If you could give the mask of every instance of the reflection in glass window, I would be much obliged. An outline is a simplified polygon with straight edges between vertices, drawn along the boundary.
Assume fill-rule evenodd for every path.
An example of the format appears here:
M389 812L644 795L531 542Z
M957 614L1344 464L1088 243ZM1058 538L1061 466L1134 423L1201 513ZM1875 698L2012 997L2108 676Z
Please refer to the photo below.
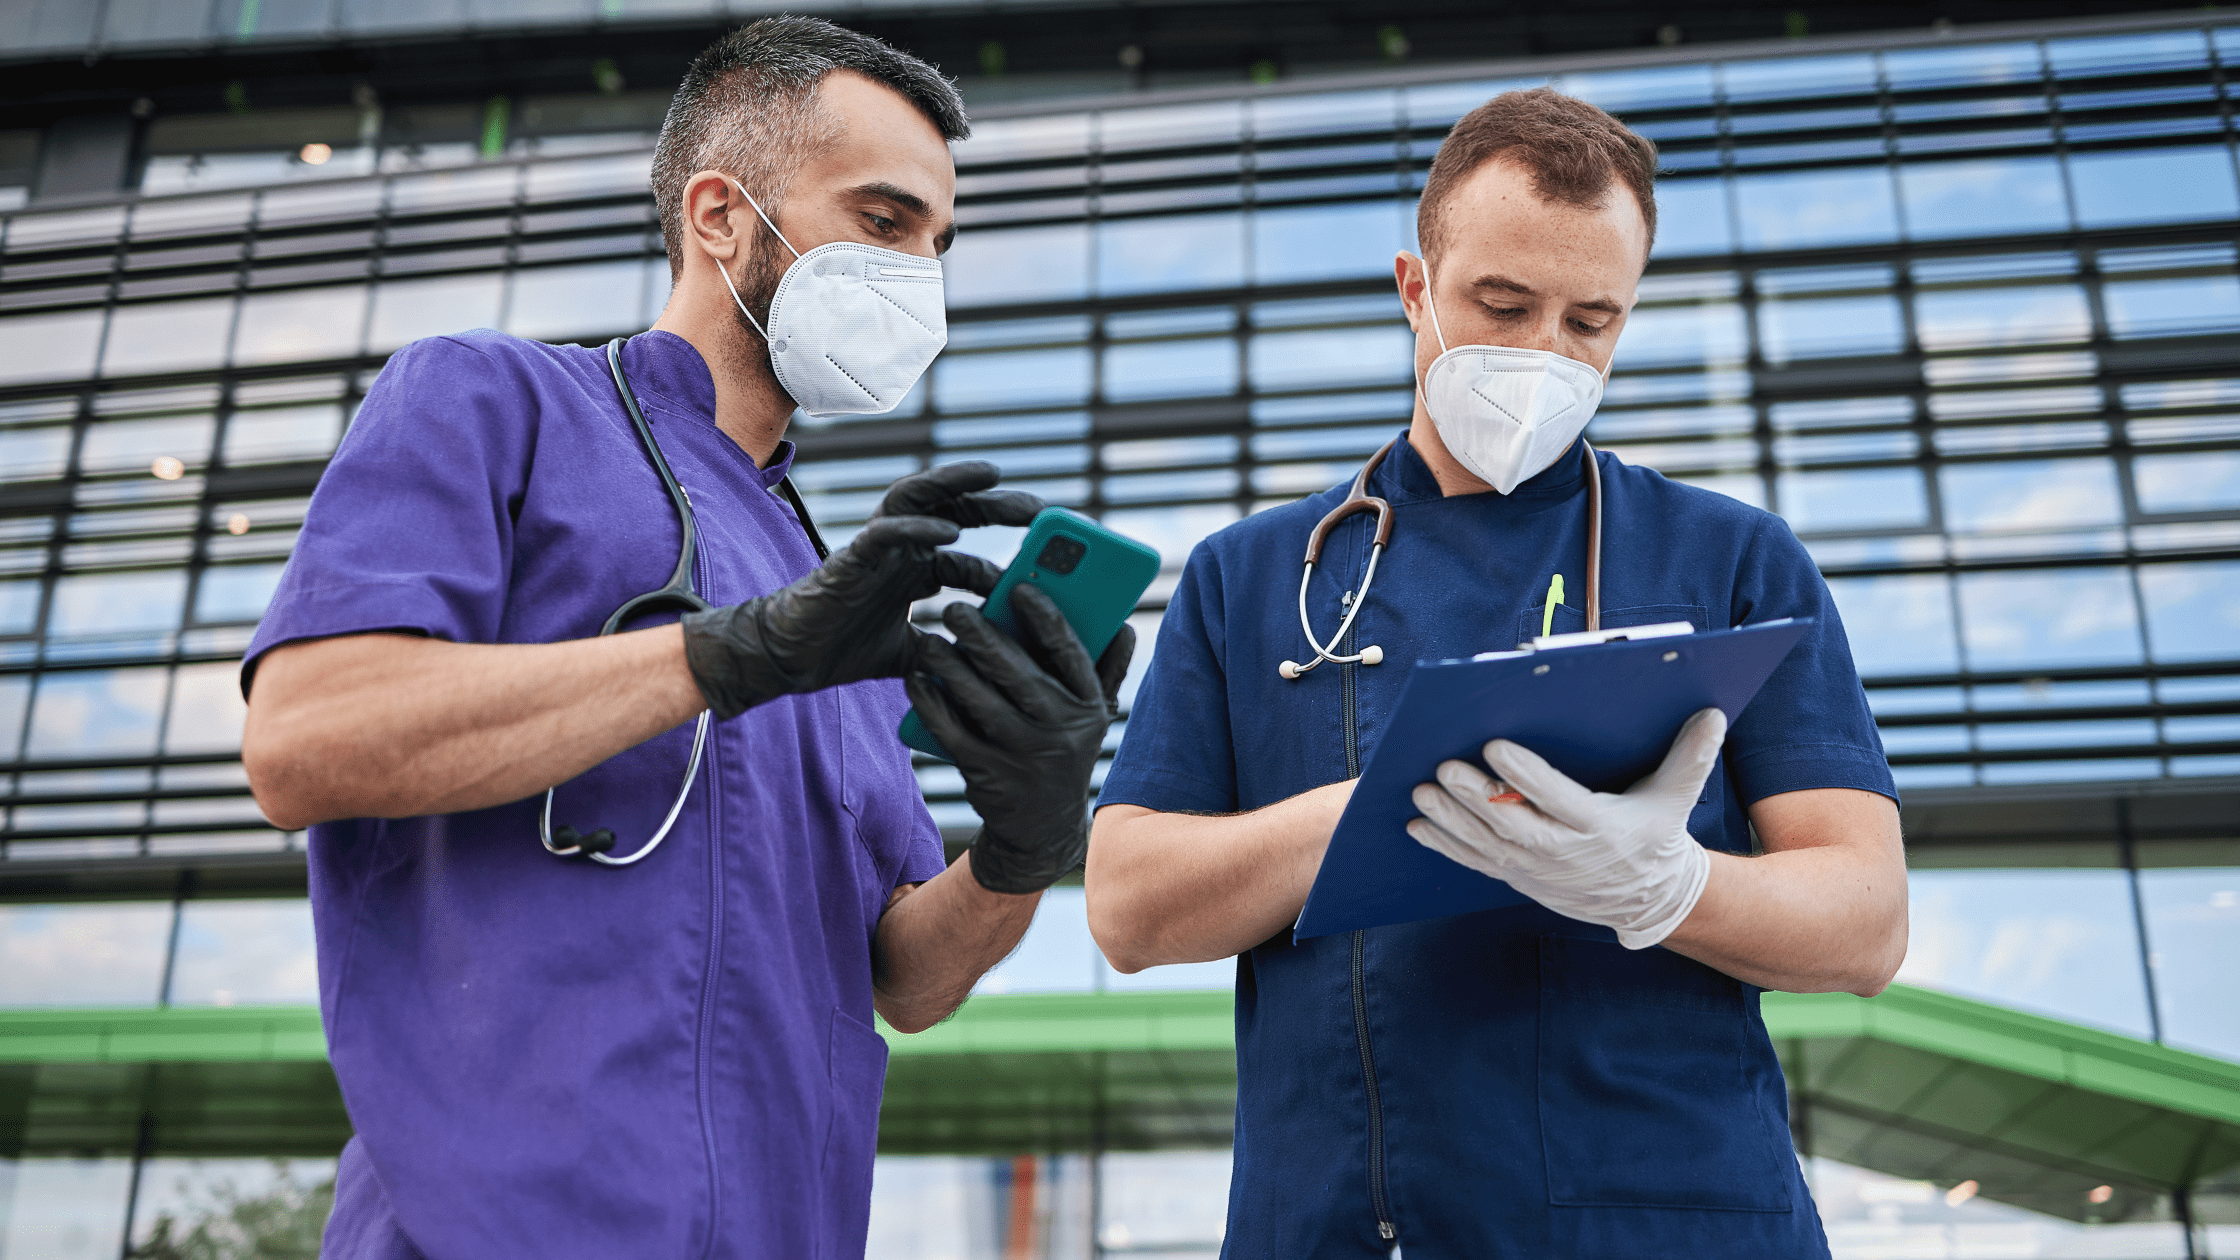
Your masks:
M2240 561L2145 565L2139 568L2139 584L2146 609L2149 639L2157 660L2170 661L2232 658L2240 641Z
M72 434L68 427L48 427L0 430L0 481L32 480L56 476L65 471Z
M2049 156L1962 161L1909 163L1901 167L1898 175L1909 235L1918 239L2058 231L2070 226L2058 160Z
M204 571L197 594L194 620L201 623L252 622L261 618L284 568L282 564L212 566Z
M236 411L226 424L223 457L229 467L268 462L324 458L332 453L342 430L343 410L340 404L326 404Z
M195 1256L235 1254L223 1247L226 1240L253 1238L256 1256L315 1256L332 1205L335 1159L201 1159L152 1157L143 1164L137 1206L133 1214L136 1256Z
M102 310L94 310L0 317L0 345L8 346L8 353L0 356L0 386L38 380L65 380L91 377L104 319Z
M2143 1037L2149 1033L2142 968L2125 873L2114 870L1917 870L1909 873L1911 928L1908 954L1898 980Z
M1248 353L1250 378L1255 391L1286 392L1310 388L1384 384L1411 379L1414 349L1414 333L1403 325L1398 327L1271 333L1262 333L1251 338Z
M223 1006L269 1004L316 1004L318 991L312 920L308 900L190 900L183 903L170 1002L183 1006Z
M2080 226L2090 228L2144 223L2218 221L2240 215L2240 195L2236 195L2233 167L2226 147L2213 146L2076 153L2069 158Z
M1359 276L1391 275L1396 251L1412 248L1412 206L1395 200L1375 202L1260 210L1253 216L1254 280L1261 284L1278 284Z
M2128 576L2119 568L1973 573L1959 577L1963 638L1970 667L1985 670L2061 667L2134 663L2142 657L2139 631Z
M1636 308L1626 323L1615 355L1618 370L1673 364L1721 364L1741 361L1748 351L1742 308L1736 303L1720 301L1686 305Z
M1037 907L1027 932L1014 952L982 976L974 991L978 993L1087 992L1096 987L1096 972L1105 966L1087 927L1084 889L1060 886L1048 890Z
M2135 492L2140 509L2146 512L2193 512L2240 508L2240 451L2210 451L2184 454L2135 456L2132 465Z
M21 635L31 633L36 627L42 585L38 579L20 579L0 584L0 635Z
M48 672L38 679L26 753L34 757L59 758L83 755L144 755L153 752L167 682L163 668L143 667L126 669Z
M154 1006L157 1001L172 918L172 906L163 902L0 905L0 1006Z
M1736 176L1736 188L1743 248L1755 250L1779 250L1891 240L1897 236L1896 208L1888 172L1880 167Z
M1717 178L1659 180L1654 193L1658 209L1657 237L1651 254L1657 258L1726 253L1734 248L1725 181Z
M1242 285L1245 249L1243 216L1235 211L1206 215L1176 216L1104 222L1098 225L1096 281L1098 294L1110 295Z
M233 362L242 365L325 359L353 355L359 351L366 287L361 284L293 291L253 293L243 299L233 349Z
M634 331L641 326L639 314L643 304L644 266L634 259L586 264L525 269L513 273L504 331L529 339L556 342Z
M420 338L493 327L498 321L501 275L495 272L474 275L381 283L375 291L367 349L373 353L388 352Z
M1778 482L1782 514L1798 532L1918 526L1927 524L1928 506L1922 474L1917 468L1899 468L1785 473Z
M1759 326L1762 349L1768 361L1778 364L1801 358L1896 353L1904 348L1903 313L1894 294L1860 297L1762 300L1759 310Z
M2117 523L2123 518L2113 461L2094 458L1945 465L1940 472L1947 528L1956 532L2046 530Z
M0 675L0 758L13 759L19 751L25 713L29 703L31 678L25 675Z
M182 665L177 670L164 742L166 753L230 752L239 748L246 706L239 686L240 667L232 661Z
M1083 348L942 356L934 368L933 396L937 406L947 413L1000 407L1077 404L1087 401L1090 388L1091 352Z
M1238 378L1237 345L1233 338L1220 338L1120 344L1105 349L1102 391L1106 401L1123 402L1170 398L1226 395L1235 392Z
M101 362L104 376L219 367L224 363L233 299L229 298L119 305L112 319Z
M946 297L956 307L1018 302L1075 299L1087 296L1089 246L1087 225L1069 224L1030 228L962 231L943 259Z
M0 1209L0 1256L63 1260L112 1260L121 1253L125 1201L131 1181L131 1158L37 1157L6 1161L0 1180L7 1196Z
M2110 332L2119 337L2194 335L2240 331L2240 277L2227 274L2162 280L2109 283L2103 287L2103 301Z
M1915 298L1918 337L1924 348L1934 350L1986 346L2078 341L2088 338L2092 327L2083 289L2070 285L2040 285L2000 289L1922 291Z
M2240 1059L2240 1004L2232 1001L2232 961L2240 958L2240 867L2145 870L2139 874L2140 892L2146 915L2148 938L2154 953L2157 989L2167 1042L2231 1059Z
M215 421L210 415L190 415L141 420L105 420L89 426L80 455L81 472L149 471L158 457L178 458L188 469L202 467L208 459Z
M183 569L147 572L72 574L58 579L48 625L48 635L58 637L109 635L170 631L179 627L187 576Z
M1948 580L1940 575L1905 575L1868 578L1835 578L1828 582L1850 641L1859 674L1870 676L1951 672L1959 667Z

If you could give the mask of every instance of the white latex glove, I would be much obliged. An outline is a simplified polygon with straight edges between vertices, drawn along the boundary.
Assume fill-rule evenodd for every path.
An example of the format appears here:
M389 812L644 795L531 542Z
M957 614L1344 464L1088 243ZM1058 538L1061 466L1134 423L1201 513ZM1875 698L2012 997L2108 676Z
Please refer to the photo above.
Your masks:
M1720 709L1708 708L1690 716L1658 769L1622 794L1591 792L1521 745L1494 739L1483 748L1486 762L1501 776L1499 783L1466 761L1448 760L1437 769L1438 783L1419 784L1411 799L1425 816L1407 824L1409 835L1432 850L1508 884L1560 915L1613 928L1624 947L1640 950L1659 943L1686 919L1702 894L1709 872L1708 854L1685 827L1724 740L1728 722Z

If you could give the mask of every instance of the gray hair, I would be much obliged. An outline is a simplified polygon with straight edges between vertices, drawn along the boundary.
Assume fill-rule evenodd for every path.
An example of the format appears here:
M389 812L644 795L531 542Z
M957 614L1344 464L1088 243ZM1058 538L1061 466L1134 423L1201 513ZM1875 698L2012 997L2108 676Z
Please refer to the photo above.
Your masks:
M841 135L841 123L817 106L817 89L832 70L849 69L892 88L915 104L949 141L964 139L971 131L957 87L934 67L877 39L815 18L781 15L755 21L718 41L693 60L666 114L655 150L651 180L673 278L681 277L683 260L682 202L685 182L699 170L718 170L738 175L774 219L783 201L791 173L810 155Z

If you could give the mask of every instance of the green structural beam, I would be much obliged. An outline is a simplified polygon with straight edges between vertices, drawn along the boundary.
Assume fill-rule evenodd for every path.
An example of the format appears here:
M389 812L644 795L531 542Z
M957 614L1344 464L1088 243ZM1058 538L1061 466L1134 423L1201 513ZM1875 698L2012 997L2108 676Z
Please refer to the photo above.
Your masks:
M1903 1177L1951 1184L1974 1179L1982 1195L2068 1217L2121 1218L2166 1192L2240 1165L2240 1065L1930 991L1896 986L1880 997L1766 994L1763 1013L1790 1076L1795 1137L1805 1151ZM892 1051L880 1145L887 1152L976 1153L1218 1146L1230 1140L1235 1089L1231 995L1213 991L980 996L935 1029L909 1036L886 1031ZM316 1011L306 1008L0 1011L0 1154L131 1149L145 1119L154 1149L181 1154L331 1153L350 1131L324 1055ZM2088 1192L2112 1186L2114 1199L2090 1205Z

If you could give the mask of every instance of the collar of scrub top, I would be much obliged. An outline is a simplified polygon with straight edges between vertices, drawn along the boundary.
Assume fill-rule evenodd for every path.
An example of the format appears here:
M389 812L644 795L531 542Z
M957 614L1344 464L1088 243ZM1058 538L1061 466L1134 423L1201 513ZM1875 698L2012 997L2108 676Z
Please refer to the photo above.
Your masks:
M1288 659L1279 664L1279 676L1293 681L1323 663L1377 665L1385 658L1381 647L1372 643L1353 655L1339 655L1333 650L1342 644L1367 598L1382 553L1389 544L1393 527L1392 505L1387 499L1366 493L1370 478L1402 439L1397 436L1375 452L1358 471L1345 498L1319 521L1309 537L1298 596L1298 610L1303 633L1316 656L1304 664ZM1345 615L1327 645L1316 638L1307 609L1308 587L1329 531L1346 518L1363 511L1374 513L1375 533L1369 559L1359 588L1344 596ZM1586 627L1589 632L1600 629L1601 595L1600 591L1603 513L1599 468L1592 446L1583 437L1578 441L1589 491L1586 572Z

